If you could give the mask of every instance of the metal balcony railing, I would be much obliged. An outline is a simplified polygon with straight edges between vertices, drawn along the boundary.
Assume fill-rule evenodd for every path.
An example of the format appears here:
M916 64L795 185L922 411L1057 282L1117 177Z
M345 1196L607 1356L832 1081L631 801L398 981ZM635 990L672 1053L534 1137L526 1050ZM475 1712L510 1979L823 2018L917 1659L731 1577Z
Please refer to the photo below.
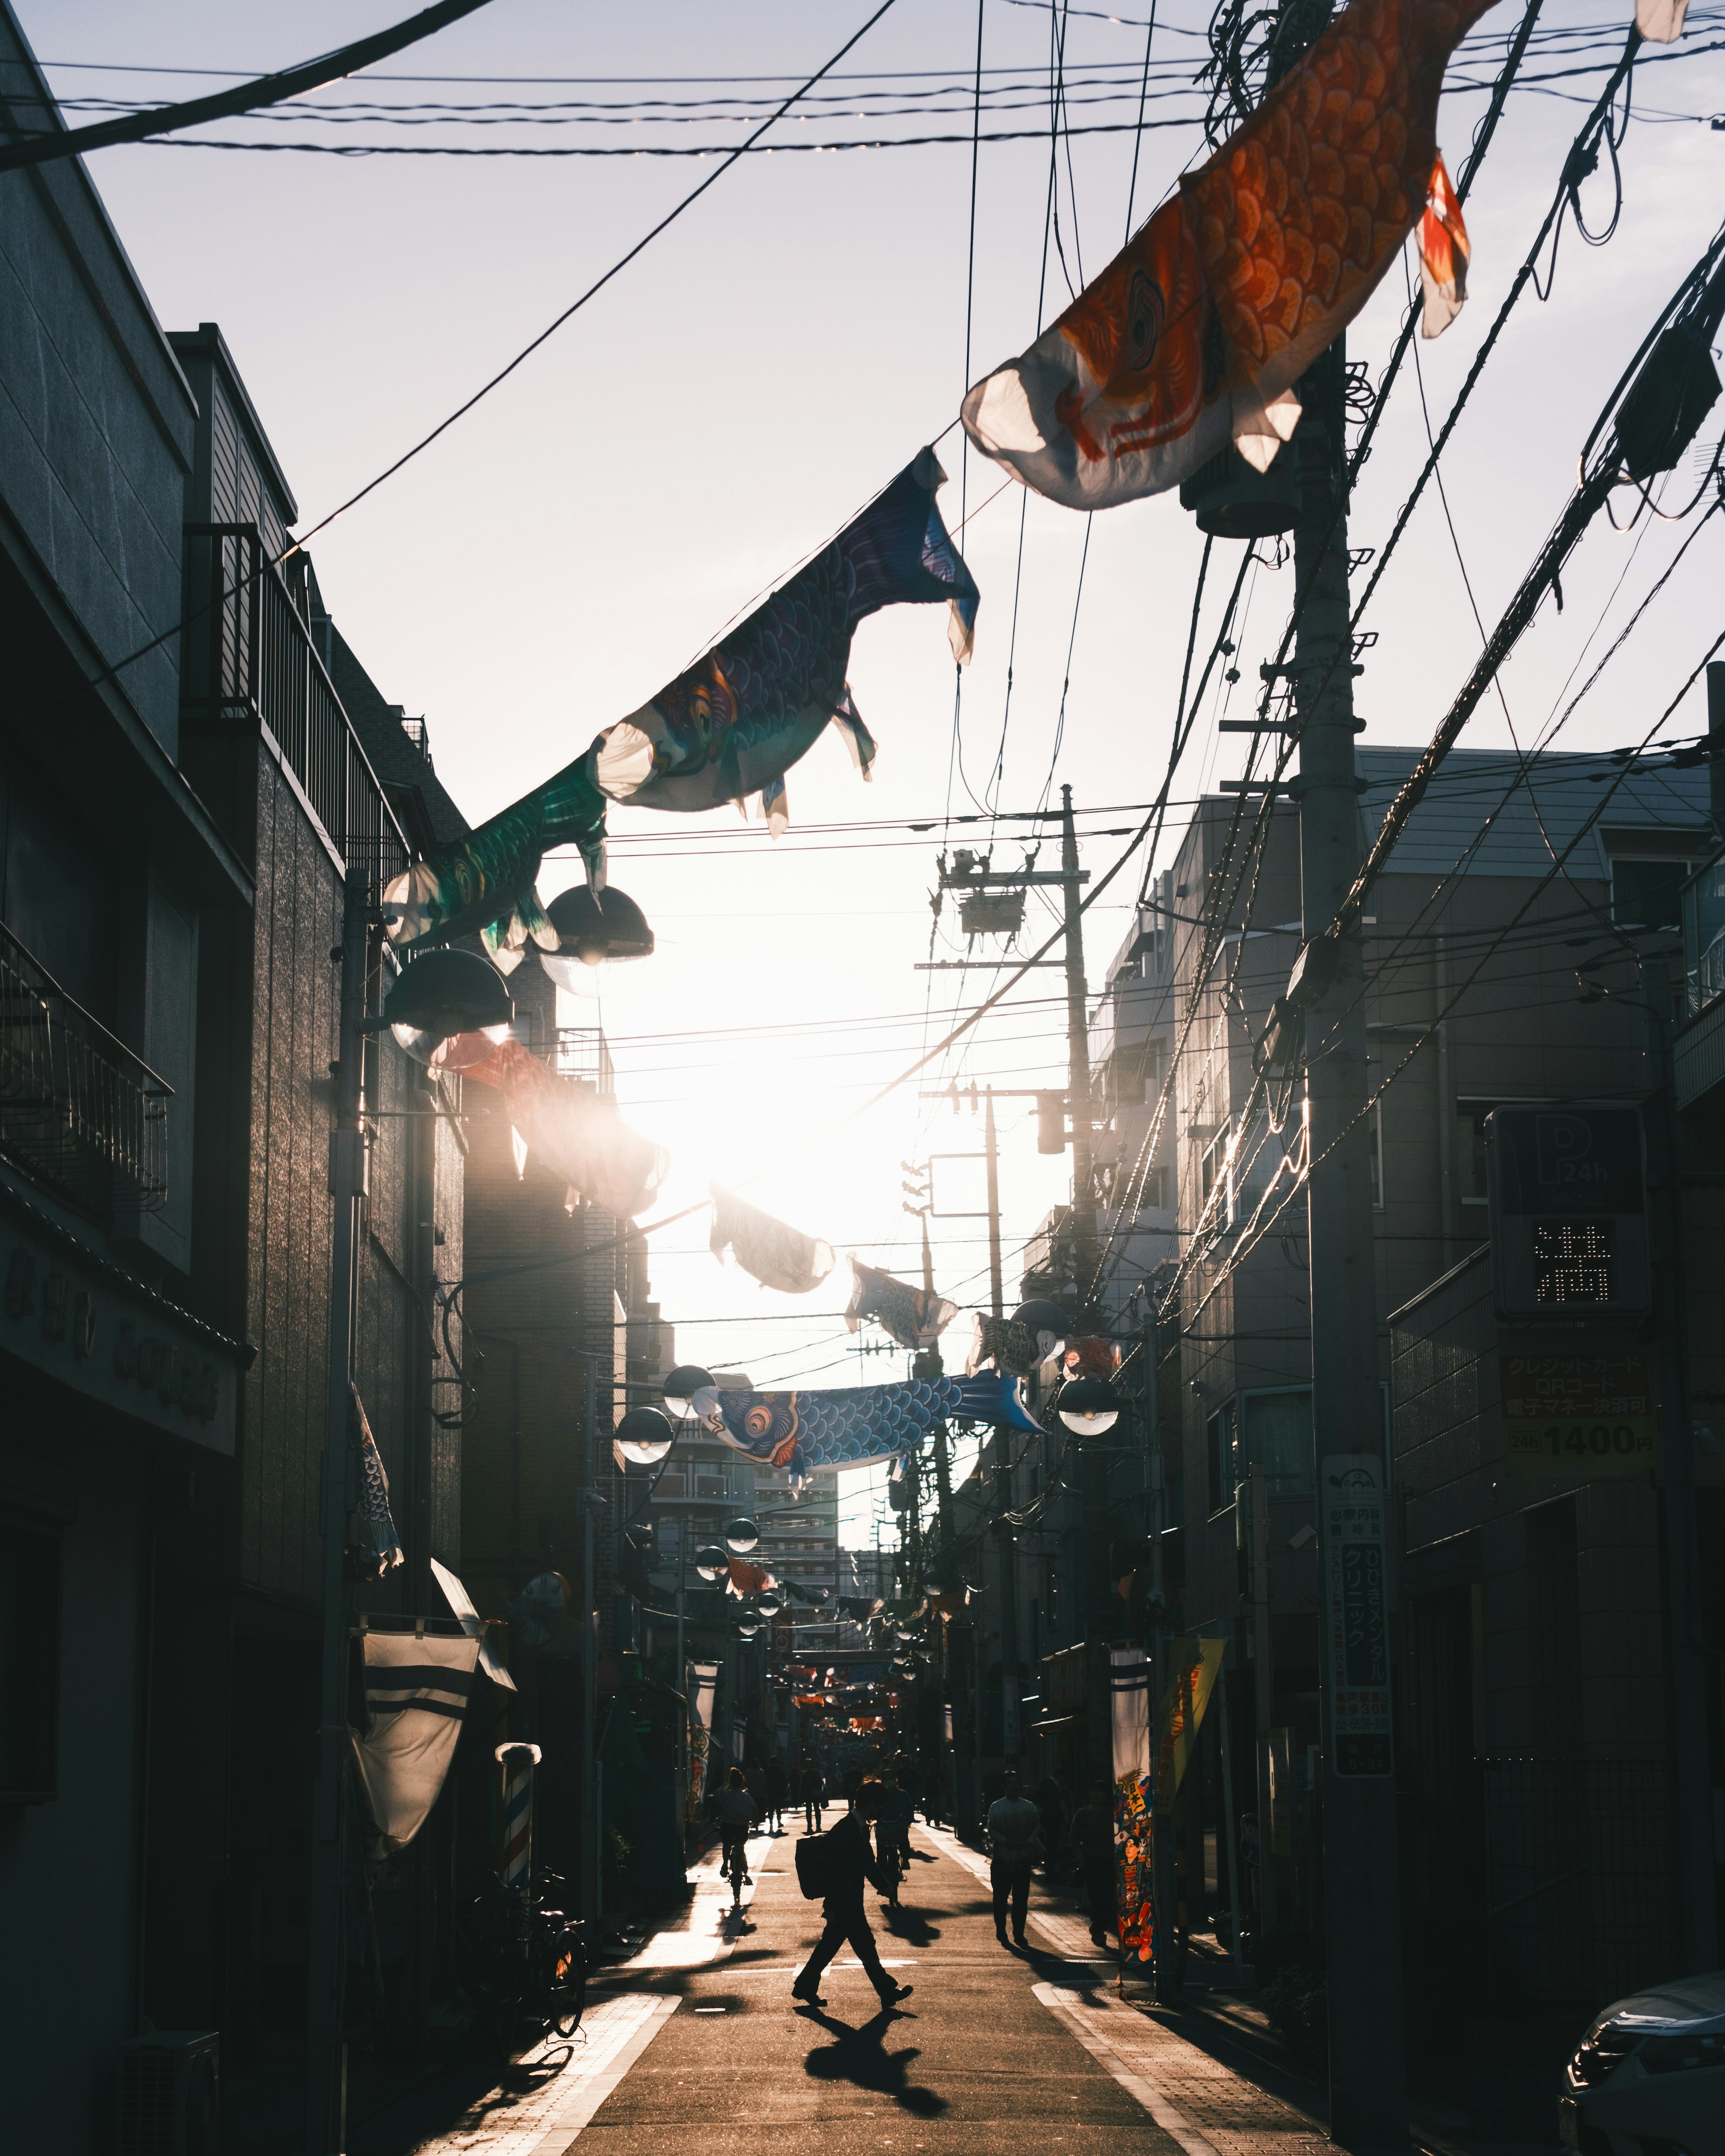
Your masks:
M329 839L343 857L387 883L408 864L409 849L320 657L307 622L302 599L268 553L255 524L200 524L186 526L188 625L183 649L182 704L204 732L219 733L238 724L263 723L278 746Z
M0 924L0 1157L65 1203L106 1223L122 1211L157 1211L167 1195L167 1115L172 1089L71 998L4 927Z

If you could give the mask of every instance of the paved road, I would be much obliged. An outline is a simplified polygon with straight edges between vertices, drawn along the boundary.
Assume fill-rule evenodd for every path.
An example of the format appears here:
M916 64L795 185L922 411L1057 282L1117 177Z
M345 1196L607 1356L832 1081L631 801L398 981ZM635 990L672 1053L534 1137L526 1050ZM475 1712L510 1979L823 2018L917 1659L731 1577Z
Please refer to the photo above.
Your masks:
M1156 2017L1117 2003L1111 1963L1095 1960L1084 1924L1069 1913L1032 1912L1028 1953L1004 1950L996 1941L982 1861L950 1836L920 1830L899 1913L867 1897L883 1961L914 1993L897 2010L880 2012L870 1983L846 1954L823 1978L824 2008L797 2010L790 1986L819 1929L819 1908L799 1897L791 1833L750 1844L754 1883L741 1918L732 1918L714 1853L696 1874L696 1895L683 1921L593 1989L581 2044L565 2065L561 2050L493 2092L420 2156L752 2156L763 2133L795 2156L918 2156L921 2151L996 2156L1089 2156L1128 2137L1138 2156L1311 2156L1323 2132L1311 2117L1240 2078L1223 2062Z
M923 1835L896 1915L868 1897L884 1963L914 1994L897 2011L880 2013L870 1983L847 1954L823 1979L824 2009L795 2012L789 1987L819 1929L819 1907L800 1898L789 1835L755 1844L756 1892L728 1958L676 1979L680 2005L584 2130L581 2156L730 2156L762 2133L790 2137L778 2144L814 2156L844 2150L1034 2152L1077 2156L1147 2132L1149 2156L1182 2153L1033 1992L1036 1980L1069 1974L1058 1957L1013 1955L995 1941L986 1886Z

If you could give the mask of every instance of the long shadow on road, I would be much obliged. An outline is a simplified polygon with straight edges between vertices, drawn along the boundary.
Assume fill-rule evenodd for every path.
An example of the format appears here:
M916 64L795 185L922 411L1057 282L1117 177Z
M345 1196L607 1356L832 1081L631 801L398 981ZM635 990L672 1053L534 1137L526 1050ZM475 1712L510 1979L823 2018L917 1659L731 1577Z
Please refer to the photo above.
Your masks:
M836 2041L829 2046L811 2050L805 2057L805 2071L811 2077L829 2082L845 2081L870 2092L882 2094L919 2118L934 2118L948 2111L948 2102L934 2091L908 2081L909 2070L921 2056L920 2047L908 2046L893 2052L886 2050L884 2040L889 2028L902 2016L886 2009L856 2029L811 2007L803 2015L832 2033Z

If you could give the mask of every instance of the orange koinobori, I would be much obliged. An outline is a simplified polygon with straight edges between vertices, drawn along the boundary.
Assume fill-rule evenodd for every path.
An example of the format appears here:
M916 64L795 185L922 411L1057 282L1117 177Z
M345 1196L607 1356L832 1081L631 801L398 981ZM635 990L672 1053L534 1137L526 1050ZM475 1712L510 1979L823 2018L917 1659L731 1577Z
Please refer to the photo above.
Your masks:
M962 411L970 439L1036 490L1075 509L1103 508L1175 486L1233 442L1257 470L1266 470L1298 420L1297 379L1358 314L1427 206L1437 159L1435 120L1445 67L1455 45L1492 0L1353 0L1215 155L1192 174L1035 345L970 389Z

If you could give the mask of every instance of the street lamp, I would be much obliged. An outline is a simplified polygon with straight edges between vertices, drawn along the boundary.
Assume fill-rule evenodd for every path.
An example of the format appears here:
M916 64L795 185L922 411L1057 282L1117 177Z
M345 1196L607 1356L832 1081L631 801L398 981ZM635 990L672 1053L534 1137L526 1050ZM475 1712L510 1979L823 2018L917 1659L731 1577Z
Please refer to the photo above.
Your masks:
M383 922L365 872L352 860L346 869L341 946L336 1097L329 1163L333 1199L326 1435L322 1482L321 1656L318 1765L313 1825L308 1955L305 2156L326 2156L343 2145L341 2042L344 1969L341 1792L347 1754L347 1619L344 1571L359 1219L364 1182L363 1042L367 1033L389 1029L406 1052L429 1068L455 1070L487 1056L507 1035L514 1009L501 976L477 954L445 948L411 961L390 988L381 1019L367 1019L365 1004L371 936Z
M368 1021L366 1030L380 1030L386 1024L399 1046L414 1060L432 1070L458 1071L485 1060L507 1037L515 1011L506 985L494 967L475 952L449 947L430 951L407 965L387 993L381 1021Z
M547 919L558 933L558 949L540 953L543 969L558 986L581 996L597 998L611 982L615 966L650 957L655 948L655 937L639 906L623 891L609 886L601 895L580 884L563 892L547 909Z
M663 1394L665 1407L674 1420L681 1421L687 1419L691 1413L693 1399L699 1391L713 1388L712 1374L699 1366L684 1365L675 1368L664 1379Z
M1118 1417L1122 1403L1112 1385L1105 1378L1088 1377L1077 1378L1065 1385L1058 1396L1057 1411L1060 1419L1070 1431L1081 1437L1099 1436L1112 1428Z
M711 1584L729 1575L729 1558L726 1552L721 1548L709 1545L697 1550L695 1559L695 1568L699 1577Z
M759 1533L757 1524L753 1519L744 1517L732 1520L725 1528L725 1541L727 1550L735 1555L746 1556L758 1547Z
M614 1449L626 1461L645 1466L655 1466L665 1458L675 1440L675 1431L664 1410L649 1405L640 1405L629 1410L617 1426L614 1436Z

